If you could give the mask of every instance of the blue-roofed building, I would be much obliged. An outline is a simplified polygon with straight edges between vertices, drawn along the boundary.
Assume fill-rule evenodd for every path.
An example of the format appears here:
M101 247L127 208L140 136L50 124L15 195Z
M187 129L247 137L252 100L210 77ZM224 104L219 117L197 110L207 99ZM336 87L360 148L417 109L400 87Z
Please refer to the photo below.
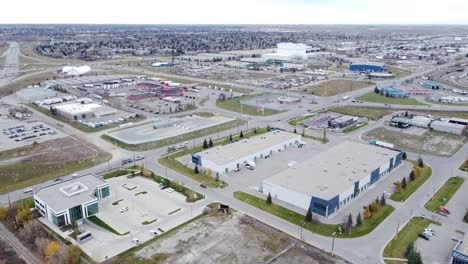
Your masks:
M434 89L438 89L442 88L442 85L438 83L434 82L422 81L424 82L419 82L420 85L427 88Z
M449 263L454 264L468 264L468 244L466 241L460 240L458 242L452 251L451 260Z
M381 72L386 70L386 67L384 63L373 63L369 62L367 63L356 63L350 64L349 69L351 71L370 72Z
M397 97L404 98L408 97L408 95L407 93L395 88L391 87L382 87L378 88L381 95L383 95L391 97Z

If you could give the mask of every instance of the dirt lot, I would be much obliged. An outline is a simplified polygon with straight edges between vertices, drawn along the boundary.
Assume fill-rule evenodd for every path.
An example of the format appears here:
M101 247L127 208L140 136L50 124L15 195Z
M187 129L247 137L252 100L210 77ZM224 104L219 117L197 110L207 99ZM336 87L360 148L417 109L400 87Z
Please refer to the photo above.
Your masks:
M12 190L39 183L57 177L104 162L110 155L104 153L93 146L85 145L79 141L71 137L66 137L38 143L11 150L0 152L0 180L3 184L0 187L0 193L6 191L8 185L8 190Z
M342 93L349 92L371 86L375 85L375 83L371 82L358 81L348 80L331 80L327 81L315 84L316 85L307 86L299 90L299 92L309 94L313 94L319 96L331 96L336 95Z
M423 154L427 154L441 156L451 156L465 144L466 140L464 137L450 134L431 131L428 131L422 135L405 133L401 130L384 128L380 127L372 130L364 134L362 138L367 141L375 139L395 144L396 147L404 150L418 153L420 150Z
M288 236L237 212L227 215L204 216L178 230L169 237L163 238L139 251L136 255L143 258L155 260L159 263L262 263L270 259L271 257L289 247L292 242ZM276 259L276 263L345 263L341 260L334 259L323 253L319 253L315 249L313 254L299 248L293 247ZM288 256L294 256L291 260Z

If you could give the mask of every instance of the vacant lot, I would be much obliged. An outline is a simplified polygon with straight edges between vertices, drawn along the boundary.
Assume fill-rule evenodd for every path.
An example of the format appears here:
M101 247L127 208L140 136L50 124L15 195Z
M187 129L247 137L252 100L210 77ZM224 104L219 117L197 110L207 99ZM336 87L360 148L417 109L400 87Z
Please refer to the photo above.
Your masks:
M349 80L332 80L328 81L322 82L315 85L305 87L298 91L303 93L316 95L319 96L331 96L343 93L350 92L371 86L376 84L372 82L357 81Z
M264 111L257 111L257 107L251 105L245 104L241 104L241 100L245 100L254 98L262 95L253 95L249 96L244 96L223 101L219 100L216 101L216 106L224 109L227 110L244 114L256 116L260 115L264 115L265 116L277 114L283 111L281 111L273 109L265 108Z
M339 113L344 114L362 117L366 117L373 120L377 120L381 118L394 112L396 111L391 109L385 108L378 108L364 107L344 106L342 107L337 107L329 108L330 111Z
M152 244L135 253L138 257L152 260L158 263L202 263L206 264L213 263L263 263L279 252L287 248L292 242L288 236L237 212L233 212L229 215L217 214L204 216L179 229L169 236L165 236ZM305 259L310 260L306 263L344 263L340 260L334 259L323 253L316 251L312 253L292 247L291 251L295 256L295 260L287 263L304 263ZM280 258L276 263L283 263Z
M406 105L425 105L413 98L398 98L388 97L372 92L370 92L366 94L356 98L357 99L363 101L377 103L391 104Z
M24 147L0 153L2 161L0 167L0 182L3 182L0 186L0 193L17 189L36 184L86 168L96 165L110 159L110 155L101 151L94 146L86 145L79 141L70 137L47 141Z
M451 156L465 144L466 140L464 137L450 134L431 131L428 131L422 135L412 135L403 133L397 130L392 130L381 127L372 130L364 134L362 138L367 141L375 139L395 144L396 147L407 151L419 153L420 152L426 154L442 156Z

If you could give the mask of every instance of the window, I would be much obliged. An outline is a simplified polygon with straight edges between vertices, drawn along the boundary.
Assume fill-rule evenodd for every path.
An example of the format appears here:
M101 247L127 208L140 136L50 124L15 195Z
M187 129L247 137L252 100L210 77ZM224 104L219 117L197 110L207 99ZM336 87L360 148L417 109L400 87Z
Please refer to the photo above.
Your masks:
M98 207L98 203L93 203L95 204L91 204L87 206L87 215L88 217L97 213L98 213L99 209Z
M109 188L107 185L106 187L102 188L101 191L101 199L109 196L110 195Z
M62 215L58 216L58 217L53 214L52 215L52 222L59 227L60 227L66 224L65 222L65 218L64 215Z
M79 205L69 209L69 214L71 222L78 220L83 218L83 214L81 205Z

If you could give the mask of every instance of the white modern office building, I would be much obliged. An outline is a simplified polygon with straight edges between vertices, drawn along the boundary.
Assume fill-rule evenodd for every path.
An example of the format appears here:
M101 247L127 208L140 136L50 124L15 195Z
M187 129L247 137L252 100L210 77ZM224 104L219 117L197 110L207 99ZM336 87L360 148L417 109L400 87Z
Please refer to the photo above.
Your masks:
M35 207L40 214L59 227L70 224L75 221L86 218L99 212L99 200L106 198L110 195L109 184L104 180L92 174L88 174L77 178L61 182L48 186L43 187L34 193L34 197Z
M327 217L344 207L360 194L364 192L371 186L384 177L396 167L401 164L401 152L375 146L348 141L345 141L317 155L303 161L263 181L262 189L264 194L270 193L272 197L283 201L304 210L310 209L314 213Z
M192 162L206 169L210 169L215 172L222 173L227 173L242 167L250 161L254 162L259 159L267 157L274 153L282 151L288 147L298 143L302 140L300 135L280 130L272 130L270 132L250 138L244 138L232 143L200 151L192 154Z

